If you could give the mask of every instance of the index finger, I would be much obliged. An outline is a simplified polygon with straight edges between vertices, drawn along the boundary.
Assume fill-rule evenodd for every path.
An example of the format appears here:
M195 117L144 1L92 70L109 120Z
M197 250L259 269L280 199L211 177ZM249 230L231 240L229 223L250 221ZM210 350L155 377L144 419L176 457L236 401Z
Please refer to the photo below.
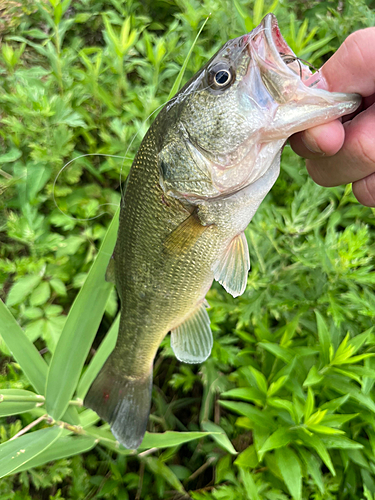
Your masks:
M354 32L350 34L333 56L324 64L320 71L325 81L326 85L323 84L326 90L338 92L352 92L361 94L364 97L369 96L375 93L375 61L373 49L375 45L375 28L371 27Z

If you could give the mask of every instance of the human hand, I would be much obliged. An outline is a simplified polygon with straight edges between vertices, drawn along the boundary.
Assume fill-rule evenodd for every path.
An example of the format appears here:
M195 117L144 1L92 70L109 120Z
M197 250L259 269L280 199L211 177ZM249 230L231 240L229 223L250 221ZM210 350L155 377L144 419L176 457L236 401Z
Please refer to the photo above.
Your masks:
M311 177L317 184L328 187L352 182L353 193L359 202L367 206L375 207L375 59L374 55L375 45L375 28L368 28L356 32L350 35L331 58L324 64L320 71L323 78L318 87L337 92L353 92L361 94L363 98L361 105L356 112L340 121L336 120L330 123L318 126L294 135L289 139L294 152L307 159L306 166Z

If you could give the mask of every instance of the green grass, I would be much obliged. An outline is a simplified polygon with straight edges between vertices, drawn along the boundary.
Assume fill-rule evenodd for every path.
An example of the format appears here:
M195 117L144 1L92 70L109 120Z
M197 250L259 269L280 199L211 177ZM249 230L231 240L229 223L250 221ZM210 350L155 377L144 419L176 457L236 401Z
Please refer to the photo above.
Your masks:
M320 188L308 178L302 162L287 146L283 154L281 176L246 231L251 257L251 269L245 294L233 300L216 282L208 295L214 338L213 355L201 366L182 365L175 359L166 337L155 362L152 413L144 443L137 453L118 448L107 424L101 423L95 413L80 406L86 391L112 347L116 336L118 304L114 287L104 281L105 268L114 244L117 207L120 199L120 179L125 180L134 155L150 122L147 118L227 40L250 30L271 8L277 15L282 33L297 54L319 66L353 30L374 25L373 4L360 0L345 2L339 15L336 2L253 2L222 0L119 1L115 0L46 1L5 2L0 29L2 40L0 60L0 381L0 473L0 499L143 499L172 498L258 500L375 499L375 408L374 255L375 211L358 205L349 187ZM96 153L123 157L84 156Z

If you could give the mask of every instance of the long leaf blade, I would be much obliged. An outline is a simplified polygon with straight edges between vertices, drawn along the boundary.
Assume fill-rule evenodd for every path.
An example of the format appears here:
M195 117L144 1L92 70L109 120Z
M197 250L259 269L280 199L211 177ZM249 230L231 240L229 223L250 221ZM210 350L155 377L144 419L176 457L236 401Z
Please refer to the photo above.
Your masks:
M48 368L46 363L32 342L27 337L11 313L0 299L0 333L8 348L26 376L35 389L40 394L44 394Z
M118 315L101 344L99 348L79 382L76 394L76 397L83 400L88 390L108 357L115 347L119 327L120 315Z
M195 45L201 33L209 18L208 16L200 28L200 29L186 57L178 75L173 85L168 97L168 101L175 95L178 90L186 69L188 63Z
M56 440L53 446L50 446L39 454L12 472L14 473L18 473L22 471L41 466L49 462L69 457L89 451L97 444L94 438L87 436L79 436L75 437L71 436L63 436Z
M17 415L31 410L44 403L44 397L36 394L30 391L19 389L0 389L0 417L4 416Z
M109 259L112 254L118 232L118 216L119 210L117 210L100 249L83 286L73 304L55 350L50 367L47 380L46 395L47 411L54 419L59 420L66 410L76 388L87 355L103 315L107 301L113 285L105 282L105 272Z
M63 431L61 427L54 426L54 427L42 429L37 431L26 434L18 438L6 442L0 445L0 477L3 477L12 473L17 469L25 464L51 446L59 437Z

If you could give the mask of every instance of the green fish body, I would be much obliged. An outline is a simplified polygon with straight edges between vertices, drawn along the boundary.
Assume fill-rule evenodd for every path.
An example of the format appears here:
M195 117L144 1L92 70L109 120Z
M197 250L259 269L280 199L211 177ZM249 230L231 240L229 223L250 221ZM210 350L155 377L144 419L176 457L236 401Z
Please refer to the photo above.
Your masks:
M244 292L250 265L248 248L244 232L260 204L278 177L281 151L286 139L293 133L352 112L360 103L356 95L335 94L307 87L303 82L310 74L308 68L284 62L285 56L294 61L293 54L280 34L275 17L270 14L251 33L230 41L208 62L162 110L148 131L137 153L127 180L126 189L121 208L119 232L112 263L114 279L121 301L121 319L116 347L87 394L85 404L110 423L113 434L127 448L137 448L143 439L150 411L153 361L160 344L167 333L171 331L171 345L178 359L188 363L201 363L209 356L213 342L209 319L206 309L205 296L215 278L235 297Z

